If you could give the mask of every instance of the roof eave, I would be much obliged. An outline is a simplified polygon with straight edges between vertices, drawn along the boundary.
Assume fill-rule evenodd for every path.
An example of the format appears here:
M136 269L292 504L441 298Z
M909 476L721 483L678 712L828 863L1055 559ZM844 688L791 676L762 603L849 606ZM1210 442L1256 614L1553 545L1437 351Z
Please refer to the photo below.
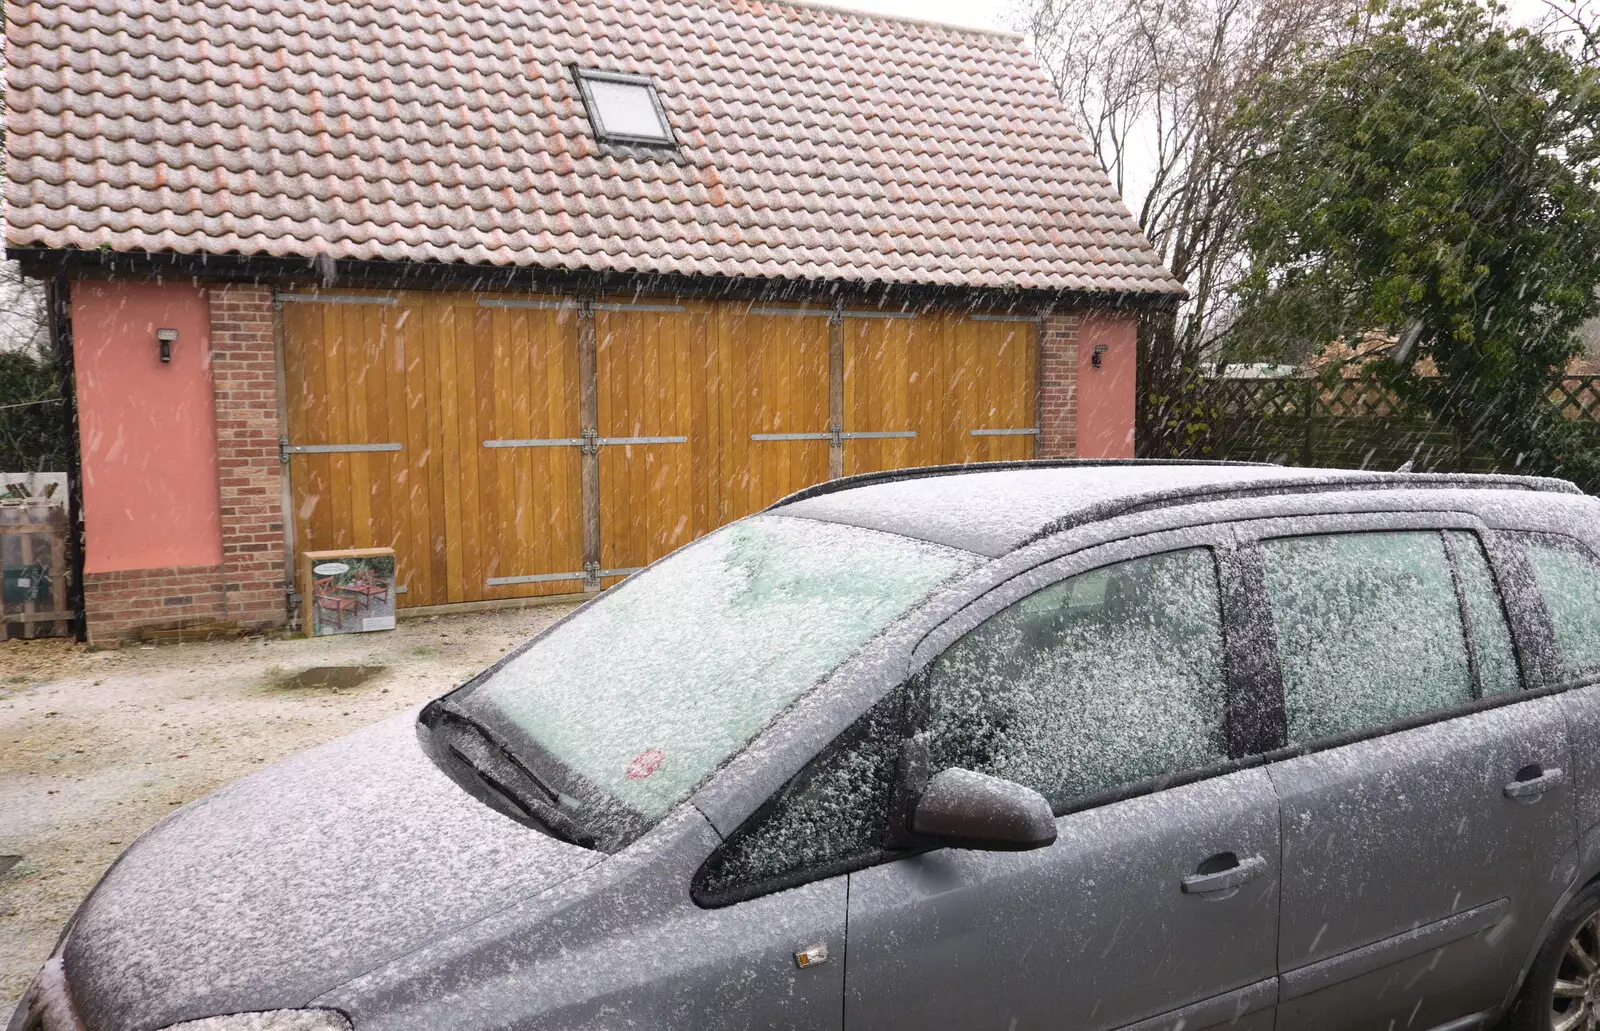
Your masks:
M535 267L357 260L325 261L295 257L254 255L10 247L6 256L19 262L25 275L42 279L61 273L91 278L182 279L267 283L320 281L326 286L408 289L459 289L587 294L668 294L687 297L756 300L818 298L876 305L932 305L1043 315L1058 310L1105 309L1139 311L1174 311L1187 295L1179 283L1169 280L1175 290L1081 291L927 284L875 283L844 279L826 280L750 278L660 273L624 273Z

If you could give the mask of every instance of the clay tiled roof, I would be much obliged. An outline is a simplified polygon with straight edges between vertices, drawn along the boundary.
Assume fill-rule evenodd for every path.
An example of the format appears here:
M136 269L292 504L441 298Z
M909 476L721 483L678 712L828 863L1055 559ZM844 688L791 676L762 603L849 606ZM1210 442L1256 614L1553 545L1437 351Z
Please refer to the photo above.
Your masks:
M628 272L1119 292L1178 292L1024 45L1015 37L798 5L750 0L12 0L8 4L8 237L11 246L449 262ZM652 159L597 142L583 108L573 66L651 75L680 145L673 159Z

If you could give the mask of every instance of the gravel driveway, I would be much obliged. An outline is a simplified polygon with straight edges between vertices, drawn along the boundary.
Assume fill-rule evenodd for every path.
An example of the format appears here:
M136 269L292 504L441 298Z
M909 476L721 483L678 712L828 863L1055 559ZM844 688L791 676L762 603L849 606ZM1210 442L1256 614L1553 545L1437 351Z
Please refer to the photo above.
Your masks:
M0 643L0 856L21 856L9 870L0 869L0 1022L9 1014L77 904L121 850L167 812L257 768L438 696L569 610L565 605L401 622L395 632L305 639L257 639L94 652L57 640ZM303 673L326 668L360 667L371 676L356 686L333 686L352 673Z

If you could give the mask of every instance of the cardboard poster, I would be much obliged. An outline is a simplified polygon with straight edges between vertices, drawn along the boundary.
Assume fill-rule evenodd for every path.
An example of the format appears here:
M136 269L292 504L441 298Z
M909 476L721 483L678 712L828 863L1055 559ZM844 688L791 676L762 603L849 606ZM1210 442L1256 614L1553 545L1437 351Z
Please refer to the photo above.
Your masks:
M305 552L300 555L300 586L302 602L302 629L309 636L392 630L395 626L395 560L392 548Z

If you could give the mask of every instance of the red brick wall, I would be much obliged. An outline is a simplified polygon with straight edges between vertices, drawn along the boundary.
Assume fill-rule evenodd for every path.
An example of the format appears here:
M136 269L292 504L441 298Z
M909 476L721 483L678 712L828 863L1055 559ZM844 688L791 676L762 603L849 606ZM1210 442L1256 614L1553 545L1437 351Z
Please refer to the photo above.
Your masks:
M1081 317L1074 313L1049 315L1043 322L1041 333L1040 404L1040 430L1038 458L1077 458L1078 378L1078 343Z
M282 489L284 471L278 457L279 420L273 307L271 287L229 284L208 287L210 371L216 430L217 504L222 538L222 565L138 570L85 574L84 593L89 639L96 643L109 643L137 635L140 629L169 629L200 622L227 622L247 631L283 626L286 616Z
M104 644L134 636L140 628L167 628L204 621L219 621L227 618L221 566L176 568L89 573L85 575L84 596L90 642Z
M279 420L272 292L269 286L225 285L210 290L213 375L215 393L226 618L250 629L284 625L286 610L282 492L283 467L278 456Z

